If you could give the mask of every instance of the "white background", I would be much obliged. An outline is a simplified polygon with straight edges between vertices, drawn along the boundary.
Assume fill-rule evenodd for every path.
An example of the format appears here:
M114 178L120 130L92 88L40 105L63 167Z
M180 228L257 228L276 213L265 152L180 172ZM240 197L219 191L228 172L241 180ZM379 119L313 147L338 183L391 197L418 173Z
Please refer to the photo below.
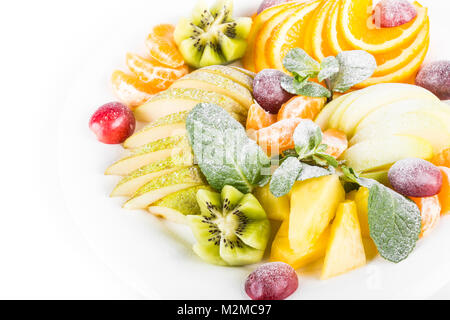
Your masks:
M66 210L59 185L56 155L58 115L74 78L84 61L103 37L121 33L122 15L132 15L142 20L142 29L139 34L130 34L130 40L124 46L124 55L130 44L143 38L151 26L162 21L145 21L145 10L161 10L161 18L169 13L171 7L163 3L180 3L189 1L120 0L30 1L10 1L4 4L0 13L0 58L1 130L0 219L0 298L77 299L139 299L143 297L115 275L93 252ZM450 299L450 285L436 294L433 298ZM95 77L95 73L85 75Z

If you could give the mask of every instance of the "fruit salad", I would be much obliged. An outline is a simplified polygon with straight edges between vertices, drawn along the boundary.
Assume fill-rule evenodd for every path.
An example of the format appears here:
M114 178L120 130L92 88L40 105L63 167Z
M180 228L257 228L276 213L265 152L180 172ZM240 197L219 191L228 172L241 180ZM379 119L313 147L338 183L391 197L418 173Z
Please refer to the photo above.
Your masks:
M241 285L251 299L286 299L299 288L299 275L313 265L321 271L316 278L325 281L369 264L375 258L385 259L387 263L398 263L408 258L419 241L424 241L450 212L450 106L442 101L450 98L450 61L437 61L422 65L430 44L430 21L427 9L419 3L406 0L383 0L374 5L371 0L263 0L252 17L234 17L233 0L217 0L213 5L201 0L188 15L174 24L155 25L146 40L147 55L126 54L128 72L114 71L111 80L112 89L119 101L103 105L92 116L88 125L101 143L121 145L128 153L107 168L105 174L120 177L110 197L126 197L123 208L144 210L160 219L183 225L192 231L192 250L200 260L213 265L228 266L250 265L254 270Z

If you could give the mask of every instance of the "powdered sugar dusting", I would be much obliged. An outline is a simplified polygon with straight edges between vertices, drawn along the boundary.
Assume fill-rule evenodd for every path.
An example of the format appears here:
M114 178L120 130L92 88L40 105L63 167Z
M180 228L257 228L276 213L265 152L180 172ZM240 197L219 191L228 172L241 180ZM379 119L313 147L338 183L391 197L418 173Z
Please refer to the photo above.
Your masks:
M442 100L450 100L450 60L442 60L429 63L424 65L419 72L416 78L416 84L422 87L431 91Z
M271 69L265 69L258 73L255 78L253 84L253 92L255 99L262 108L273 114L277 114L283 104L293 97L293 95L284 90L281 86L281 77L285 74L279 70Z
M245 289L248 295L254 300L281 300L286 298L298 289L298 277L294 269L288 264L281 262L271 262L263 265L257 268L254 272L249 275L245 284Z

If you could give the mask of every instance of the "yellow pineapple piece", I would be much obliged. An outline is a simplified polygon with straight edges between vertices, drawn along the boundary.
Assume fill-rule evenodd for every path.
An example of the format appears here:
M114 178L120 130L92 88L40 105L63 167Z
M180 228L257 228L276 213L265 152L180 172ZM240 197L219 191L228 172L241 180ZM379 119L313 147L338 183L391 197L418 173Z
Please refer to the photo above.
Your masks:
M346 194L346 199L349 200L353 200L354 202L355 198L356 195L357 191L357 190L354 190Z
M323 257L324 256L330 232L330 228L327 228L319 238L319 239L314 246L304 252L294 251L290 246L288 235L289 229L289 221L287 218L282 224L272 244L270 259L270 261L279 261L284 262L290 265L295 269L301 268Z
M356 205L354 201L347 200L339 205L335 219L332 224L330 236L328 241L322 273L321 279L328 279L365 265L366 263L366 257L359 224L358 219Z
M356 192L354 200L356 203L358 218L361 230L361 233L363 237L370 237L370 233L368 221L368 205L369 189L365 188L366 187L362 187Z
M269 187L269 183L267 185L261 188L257 188L254 193L255 196L258 200L266 212L268 218L272 220L283 221L289 217L290 204L289 201L289 196L287 195L277 198L270 192Z
M314 246L335 215L338 204L345 200L345 192L337 175L330 175L300 182L296 182L291 192L291 206L289 220L289 240L291 248L295 251L301 252L305 252Z
M369 237L363 237L362 241L363 241L364 248L366 256L366 260L369 261L370 261L377 257L378 253L378 250L373 240Z

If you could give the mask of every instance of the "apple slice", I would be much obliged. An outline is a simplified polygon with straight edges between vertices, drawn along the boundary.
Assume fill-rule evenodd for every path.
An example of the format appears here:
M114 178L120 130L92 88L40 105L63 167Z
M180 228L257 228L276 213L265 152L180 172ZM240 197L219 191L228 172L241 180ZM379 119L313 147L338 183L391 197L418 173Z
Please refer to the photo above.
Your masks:
M430 159L433 155L433 149L431 144L425 139L409 135L401 135L397 134L388 136L381 135L374 139L361 142L351 147L343 154L342 159L347 161L348 166L359 172L375 171L381 168L389 166L399 160L407 158L413 158Z
M339 127L339 123L342 116L345 112L359 96L360 96L367 93L360 91L355 91L350 95L346 96L346 98L341 102L339 106L335 111L329 118L328 127L333 129L337 129Z
M437 116L425 111L419 111L397 115L399 116L393 118L391 117L377 123L373 123L356 132L356 133L350 141L350 146L357 144L364 141L376 139L380 134L385 135L404 134L416 136L424 139L430 142L433 147L433 152L436 153L450 146L450 130L448 129L448 125Z
M387 104L406 99L412 99L417 98L437 102L440 100L433 94L427 90L417 86L406 84L399 84L388 83L384 84L380 84L361 90L361 93L343 113L339 120L338 129L346 133L348 137L352 137L358 124L369 114L373 111Z
M332 101L325 105L325 106L318 115L315 120L316 124L320 126L323 131L324 131L329 128L329 120L346 98L350 95L356 94L354 93L356 92L351 92L346 94L332 100Z
M331 227L331 231L327 246L321 278L328 279L366 265L366 257L358 219L356 205L354 201L345 201L339 205L336 213L336 217Z

